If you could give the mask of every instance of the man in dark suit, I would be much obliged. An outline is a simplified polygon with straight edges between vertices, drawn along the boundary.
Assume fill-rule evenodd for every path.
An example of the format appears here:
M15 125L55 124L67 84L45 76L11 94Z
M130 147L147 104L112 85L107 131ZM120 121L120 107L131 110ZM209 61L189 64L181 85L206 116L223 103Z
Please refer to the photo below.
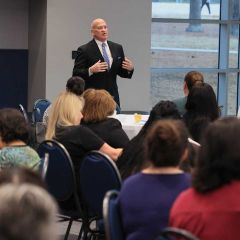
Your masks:
M131 78L133 73L134 68L132 62L124 56L124 52L121 45L110 41L107 41L108 37L108 29L105 20L101 19L94 19L91 25L91 32L93 36L93 40L92 40L86 44L79 47L77 52L77 56L75 60L73 71L73 76L79 76L85 79L85 89L91 88L100 89L106 89L113 97L116 102L120 107L120 102L119 98L117 82L117 75L124 78Z

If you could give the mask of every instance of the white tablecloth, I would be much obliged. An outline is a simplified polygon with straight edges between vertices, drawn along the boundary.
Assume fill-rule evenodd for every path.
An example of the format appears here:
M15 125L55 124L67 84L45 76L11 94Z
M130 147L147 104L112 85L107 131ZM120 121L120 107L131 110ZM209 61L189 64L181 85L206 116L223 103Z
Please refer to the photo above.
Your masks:
M117 119L121 122L123 129L126 133L128 135L129 139L131 139L138 134L138 133L147 120L149 116L150 115L142 115L142 120L138 123L135 122L134 115L132 114L118 114L114 116Z

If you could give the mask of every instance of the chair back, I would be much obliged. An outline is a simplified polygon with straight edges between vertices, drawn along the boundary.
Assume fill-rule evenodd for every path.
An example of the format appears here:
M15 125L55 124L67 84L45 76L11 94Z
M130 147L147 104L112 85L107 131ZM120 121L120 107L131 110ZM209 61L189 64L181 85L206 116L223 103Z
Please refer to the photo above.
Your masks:
M121 215L120 214L118 202L118 196L119 192L115 190L112 190L107 192L104 198L103 205L103 215L105 231L107 240L124 240L124 235L122 225Z
M107 191L115 189L115 190L119 190L121 187L121 179L120 174L114 162L107 155L102 153L98 151L91 151L84 156L80 169L80 191L82 198L82 200L86 206L88 210L92 215L102 218L102 206L104 197Z
M29 123L29 121L27 113L25 109L22 104L19 104L18 107L19 110L23 115L26 122L27 123Z
M38 153L41 158L48 156L48 162L43 163L42 171L42 175L44 176L46 184L50 193L55 197L58 202L63 202L67 200L72 196L77 197L77 193L76 180L73 166L71 158L69 154L63 145L56 141L52 140L46 140L41 143L38 148Z
M41 158L41 162L39 167L39 171L40 169L42 179L45 181L47 173L49 162L49 154L47 153L46 152L44 158Z
M198 238L188 231L183 229L171 227L166 227L168 228L163 229L161 235L155 240L201 240Z
M39 99L35 101L33 108L32 115L32 119L33 123L42 122L43 120L43 116L45 111L49 106L52 103L49 100L45 99Z

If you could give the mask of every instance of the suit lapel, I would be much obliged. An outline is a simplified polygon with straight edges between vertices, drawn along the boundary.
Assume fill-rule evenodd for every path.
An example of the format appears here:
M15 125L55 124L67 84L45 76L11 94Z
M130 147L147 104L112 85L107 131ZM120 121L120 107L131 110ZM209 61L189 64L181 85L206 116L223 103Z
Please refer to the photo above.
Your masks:
M113 59L113 63L114 61L114 60L116 57L116 52L114 46L111 42L107 41L108 43L109 48Z
M95 57L102 60L100 61L104 61L104 59L101 53L97 44L95 40L93 39L91 42L90 40L91 48L93 51L93 53L97 56Z
M112 64L110 70L113 69L114 69L114 68L116 64L117 55L116 48L113 43L108 41L108 45L112 56Z

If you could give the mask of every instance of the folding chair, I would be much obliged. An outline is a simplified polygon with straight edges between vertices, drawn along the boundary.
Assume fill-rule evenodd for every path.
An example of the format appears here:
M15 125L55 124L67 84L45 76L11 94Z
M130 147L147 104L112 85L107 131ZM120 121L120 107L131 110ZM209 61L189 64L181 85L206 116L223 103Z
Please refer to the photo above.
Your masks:
M40 99L36 100L33 107L32 116L32 122L35 132L35 139L36 145L42 142L45 138L46 129L46 125L43 122L43 117L44 113L51 103L49 100L45 99Z
M35 125L38 122L43 122L43 116L45 111L49 106L52 103L49 100L45 99L40 99L36 100L33 107L32 116L32 121Z
M114 190L112 190L107 192L104 198L103 205L103 215L104 223L106 238L108 240L124 240L124 236L121 218L118 202L118 196L119 192Z
M161 235L155 240L201 240L198 238L188 231L183 229L171 227L166 227L168 228L163 229Z
M23 114L24 117L26 122L29 123L29 121L27 113L25 109L22 104L19 104L18 107L19 111Z
M77 187L75 174L71 158L69 154L63 145L56 141L52 140L46 140L41 143L38 148L38 153L41 158L48 156L48 162L47 166L43 164L43 169L42 176L44 176L45 180L48 190L54 197L60 206L65 203L72 199L74 205L72 209L68 210L64 209L60 209L61 213L59 214L60 221L68 221L69 223L65 235L64 240L68 239L68 237L73 221L78 221L82 219L82 212L78 195L77 191ZM82 235L82 227L79 234Z
M103 200L105 195L107 191L112 190L120 190L121 186L121 178L118 170L114 162L107 155L102 153L99 151L92 151L84 156L80 169L80 189L81 201L83 204L83 224L85 234L84 239L90 235L90 239L101 236L100 237L104 236L104 227L100 224L103 223L102 217L102 212ZM90 226L93 220L97 220L98 228L94 229Z

